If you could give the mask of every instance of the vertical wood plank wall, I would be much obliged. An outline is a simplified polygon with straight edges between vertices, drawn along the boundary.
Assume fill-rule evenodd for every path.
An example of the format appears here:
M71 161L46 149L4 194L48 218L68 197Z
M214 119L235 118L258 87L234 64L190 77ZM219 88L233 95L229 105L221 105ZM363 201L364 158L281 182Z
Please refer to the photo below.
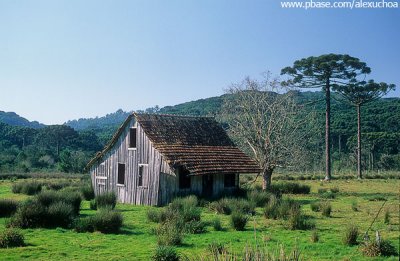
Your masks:
M202 195L202 176L191 176L191 189L179 189L179 180L177 177L180 173L174 173L158 151L154 147L139 124L135 124L135 119L133 118L122 132L118 140L114 145L103 157L99 162L91 167L90 172L92 180L92 184L96 195L100 194L106 191L113 191L117 194L119 202L140 205L164 205L172 201L173 198L178 195L193 194ZM224 188L224 175L219 174L215 174L213 180L213 196L217 196L223 193L232 192L239 184L239 174L236 175L236 187L228 188ZM137 126L137 149L129 149L129 128ZM118 163L125 163L125 184L121 185L117 184L118 170ZM139 164L144 166L143 177L143 186L138 186L138 178Z

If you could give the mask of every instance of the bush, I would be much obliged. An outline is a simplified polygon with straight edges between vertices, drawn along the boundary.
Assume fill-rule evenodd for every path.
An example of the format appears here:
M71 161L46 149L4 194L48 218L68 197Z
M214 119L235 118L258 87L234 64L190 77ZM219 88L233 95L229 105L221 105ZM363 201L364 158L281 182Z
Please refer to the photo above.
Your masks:
M176 261L180 260L179 255L175 249L175 248L168 246L158 246L155 251L154 255L151 258L152 260L157 261Z
M212 227L213 227L215 231L221 231L223 230L221 222L219 217L215 217L212 221L211 224L212 222Z
M346 228L345 233L343 239L343 243L346 245L352 246L357 244L358 231L358 227L353 225L351 225Z
M315 243L319 241L319 236L317 230L314 229L311 234L311 242Z
M249 201L253 203L256 207L264 207L269 201L271 194L272 193L262 191L252 190L247 193L247 197Z
M97 210L97 205L95 199L92 199L90 202L90 209L93 210Z
M79 218L74 221L74 225L75 231L79 233L86 232L94 232L94 225L92 220L91 217L87 217L85 218Z
M25 245L24 241L24 237L20 231L13 228L9 228L5 230L0 234L0 248L6 248L23 246Z
M16 201L8 199L0 199L0 217L8 217L15 213L17 209L18 205Z
M240 212L233 212L231 216L231 224L234 229L238 231L244 231L245 229L246 223L247 225L248 218L247 216Z
M274 199L276 200L271 200L264 209L264 215L266 218L277 219L286 219L289 215L290 211L299 209L300 205L296 202L290 199Z
M36 196L38 202L44 206L44 207L48 207L52 204L59 202L63 202L72 206L75 215L78 215L80 210L81 201L82 201L80 194L76 192L58 191L43 191Z
M336 194L330 191L326 192L325 192L321 194L320 193L320 197L326 199L332 199L336 198Z
M290 230L304 230L311 229L315 228L315 223L310 220L304 215L302 214L300 209L292 208L289 213L288 222L287 220L287 225Z
M153 222L158 223L162 221L161 215L162 215L161 211L155 208L149 208L146 213L148 221L149 221Z
M317 212L321 211L321 204L318 202L312 202L310 205L310 207L313 212Z
M329 202L325 202L321 204L321 209L322 215L326 217L330 217L331 215L332 208L330 203Z
M182 243L183 235L182 230L179 223L171 221L170 221L160 224L159 226L156 230L157 237L157 241L158 245L170 246L171 245L179 245Z
M205 233L206 231L206 225L204 222L200 221L192 220L193 221L186 222L184 226L184 231L187 233L194 234L198 234Z
M397 256L398 254L396 249L397 248L392 245L390 241L385 240L381 240L380 243L379 243L375 241L370 241L364 242L361 248L362 253L366 256L372 257L381 256Z
M45 226L46 222L47 216L46 208L36 200L28 200L21 204L14 215L12 216L8 225L11 227L30 228L37 227L41 227Z
M219 214L223 214L227 215L231 214L232 211L229 205L229 201L227 198L223 198L217 201L213 201L215 202L210 203L209 208L210 210L214 211Z
M319 188L318 190L318 194L322 194L327 192L329 191L325 188Z
M15 193L20 194L33 195L39 193L42 189L42 184L35 181L24 181L22 182L14 183L12 186L12 192Z
M46 188L50 190L54 190L57 191L62 189L66 187L69 187L71 184L68 182L56 182L58 183L53 182L49 182L49 183L44 184Z
M97 208L107 208L114 209L116 205L117 201L117 198L115 193L113 192L105 192L105 193L98 195L95 198Z
M104 233L113 233L115 234L119 232L123 224L123 218L121 214L112 210L106 209L100 209L95 215L90 218L90 220L92 223L94 230L97 231Z
M59 227L68 228L71 224L75 218L75 214L73 206L67 203L61 201L52 204L48 207L47 214L46 226L49 227Z
M92 185L85 185L87 186L82 186L80 189L81 194L84 199L87 200L91 200L95 198L94 190L93 189Z
M336 194L337 193L340 191L338 187L334 187L330 189L331 192Z
M278 182L280 183L271 184L271 188L270 189L271 191L280 193L285 194L309 194L311 189L311 187L307 185L291 182Z
M232 211L233 212L239 212L245 214L254 215L255 213L255 205L248 201L249 200L241 199L236 199L232 198L228 200L229 207Z

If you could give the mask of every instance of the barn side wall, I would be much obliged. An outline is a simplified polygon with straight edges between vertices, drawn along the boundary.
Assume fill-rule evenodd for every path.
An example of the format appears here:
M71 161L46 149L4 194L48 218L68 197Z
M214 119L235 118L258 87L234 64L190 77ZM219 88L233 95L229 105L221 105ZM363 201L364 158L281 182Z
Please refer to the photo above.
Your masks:
M93 165L90 171L93 185L96 195L106 191L115 191L118 197L119 202L141 205L160 205L159 199L160 175L161 171L169 175L173 175L168 165L163 161L162 156L153 146L151 142L148 138L139 124L135 125L135 121L133 118L127 125L121 134L118 140L114 145L102 158L97 164ZM136 149L129 148L129 132L130 128L136 126L137 128L137 144ZM117 184L118 167L118 163L125 163L125 185ZM144 165L143 186L138 186L138 177L139 165Z

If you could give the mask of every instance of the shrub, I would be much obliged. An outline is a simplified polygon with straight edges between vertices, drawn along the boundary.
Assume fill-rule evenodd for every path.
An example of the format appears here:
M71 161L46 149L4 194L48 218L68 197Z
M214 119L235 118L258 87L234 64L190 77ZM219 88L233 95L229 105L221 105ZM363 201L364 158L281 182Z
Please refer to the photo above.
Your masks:
M194 234L198 234L205 233L206 231L206 225L204 222L200 221L192 220L193 221L186 222L184 226L184 231L187 233Z
M157 246L155 252L151 258L152 260L157 261L177 261L180 259L179 255L175 249L175 248L168 246Z
M264 209L264 215L266 218L279 219L285 219L289 216L290 211L299 209L300 205L296 202L290 199L277 199L275 200L271 200Z
M161 211L155 208L149 208L146 213L148 221L149 221L153 222L158 223L162 221L161 216L162 215Z
M49 183L44 184L45 187L50 190L55 190L57 191L62 189L66 187L69 187L71 184L68 182L56 182L58 183L53 182L49 182Z
M200 221L201 215L201 209L197 207L190 206L186 206L181 210L180 214L182 218L185 222L196 221Z
M361 248L362 253L366 256L372 257L381 256L397 256L398 254L396 249L397 248L392 245L390 241L385 240L381 240L379 243L375 241L370 241L364 242Z
M80 188L80 192L82 196L85 200L91 200L95 198L94 190L93 189L92 185L85 185L87 186L83 186Z
M78 215L80 210L81 201L82 201L80 194L76 192L58 191L43 191L36 196L38 202L44 206L44 207L48 207L52 204L59 202L63 202L72 206L75 215Z
M358 231L358 227L353 225L351 225L346 228L345 233L343 239L343 243L346 245L352 246L357 244Z
M46 226L51 227L61 227L66 228L70 226L74 219L75 215L75 213L73 207L69 204L61 201L51 204L48 208L47 213Z
M285 194L309 194L311 189L311 187L307 185L291 182L278 182L280 183L271 184L271 191L277 192Z
M320 197L326 199L332 199L336 198L336 194L330 191L320 194Z
M87 217L85 218L79 218L74 221L74 225L75 231L79 233L86 232L94 232L94 225L92 220L91 217Z
M15 213L18 205L16 201L8 199L0 199L0 217L8 217Z
M156 230L157 237L157 241L158 245L164 245L168 246L173 245L179 245L182 243L183 235L182 230L179 223L171 221L170 221L160 224L159 226Z
M319 188L318 190L318 194L322 194L327 192L328 190L325 188Z
M262 191L252 190L247 193L247 197L249 201L253 203L256 207L264 207L269 201L271 194L272 193Z
M325 203L321 204L321 209L322 215L326 217L330 217L331 215L332 208L330 203L328 202L323 202Z
M5 230L0 234L0 248L6 248L23 246L25 245L24 241L24 237L20 231L16 229L12 228L9 228Z
M390 213L389 209L386 209L385 211L384 218L384 222L385 224L389 224L390 222Z
M311 242L315 243L319 241L319 236L317 230L314 229L311 234Z
M315 223L310 220L304 215L302 214L300 209L292 208L289 213L289 215L287 223L287 227L291 230L303 230L312 229L315 227Z
M255 205L245 199L235 199L233 198L228 200L229 204L229 208L233 211L231 212L239 212L245 214L254 215L255 213Z
M123 224L123 219L122 215L118 212L112 210L106 209L101 209L93 216L90 219L91 222L95 231L99 231L103 233L118 233Z
M329 190L333 193L338 193L340 191L339 188L340 187L333 187Z
M231 224L234 229L238 231L244 231L245 229L246 223L247 225L248 218L247 216L240 212L233 212L231 216Z
M372 196L367 196L366 199L368 199L370 201L386 201L386 198L384 196L378 195L374 195Z
M116 194L113 192L106 192L96 196L95 199L97 207L98 208L109 208L114 209L116 205L117 199Z
M310 205L310 207L313 212L317 212L321 211L321 204L318 202L312 202Z
M28 195L32 195L36 194L40 192L42 188L42 184L35 181L24 181L22 182L14 183L12 186L12 192L15 193L19 193Z
M215 202L210 203L209 208L210 210L214 211L219 214L223 214L227 215L231 214L232 211L230 207L229 206L229 201L227 198L223 198L217 201L213 201Z
M90 209L93 210L97 210L97 205L95 199L92 199L90 202Z
M47 217L46 208L36 200L27 200L19 206L15 214L12 216L8 225L11 227L30 228L37 227L41 227L45 225L46 217Z
M219 217L215 217L211 222L212 223L212 227L213 227L215 231L221 231L223 230L221 222Z

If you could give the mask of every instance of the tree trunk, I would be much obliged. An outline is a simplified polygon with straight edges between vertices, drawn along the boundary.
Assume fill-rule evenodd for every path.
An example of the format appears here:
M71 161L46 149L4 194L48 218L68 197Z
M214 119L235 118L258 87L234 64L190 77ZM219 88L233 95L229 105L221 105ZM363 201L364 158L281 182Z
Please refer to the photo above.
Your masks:
M266 168L263 173L263 185L262 187L264 191L270 189L271 185L271 181L273 169L269 168Z
M325 157L326 167L326 175L325 180L330 180L331 178L331 156L330 139L331 135L330 134L330 85L329 78L326 83L325 93L326 99L326 115L325 142L326 144L325 153L326 159Z
M357 104L357 174L359 179L362 179L361 160L361 105L359 104Z

